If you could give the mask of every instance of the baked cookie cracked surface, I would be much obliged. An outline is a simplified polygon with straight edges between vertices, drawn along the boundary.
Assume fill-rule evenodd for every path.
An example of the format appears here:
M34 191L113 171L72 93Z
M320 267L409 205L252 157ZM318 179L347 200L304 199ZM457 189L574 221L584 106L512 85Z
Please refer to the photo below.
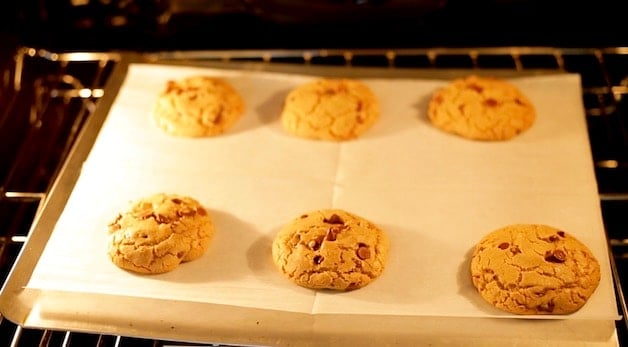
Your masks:
M379 228L368 220L340 209L323 209L309 212L287 223L277 234L272 245L272 257L275 265L285 276L295 283L306 288L345 291L353 290L366 286L380 276L385 268L388 257L390 245L387 235Z
M499 309L512 313L526 315L568 314L579 310L588 300L599 284L600 278L600 265L587 246L565 231L547 225L527 224L516 224L503 227L488 234L477 244L472 255L470 268L473 284L484 299Z
M530 128L535 121L536 112L533 104L523 92L507 81L496 78L472 75L465 78L455 79L448 85L438 90L432 95L428 107L428 118L435 127L449 133L473 140L494 141L508 140L520 134Z
M290 134L303 138L320 140L339 141L354 139L360 136L373 126L380 117L380 108L379 103L375 95L367 85L358 80L343 78L322 78L301 85L294 89L287 95L281 115L281 120L284 130Z
M168 134L183 137L205 137L214 136L224 133L234 125L244 112L245 104L242 98L234 88L226 81L218 78L202 76L193 76L178 80L169 80L164 88L160 93L153 111L153 118L157 126Z
M109 239L108 254L114 264L120 268L143 274L155 274L168 272L174 270L180 263L194 260L202 256L208 247L214 232L214 225L211 217L205 208L196 200L190 197L173 194L158 193L141 199L132 203L129 209L119 214L108 226Z

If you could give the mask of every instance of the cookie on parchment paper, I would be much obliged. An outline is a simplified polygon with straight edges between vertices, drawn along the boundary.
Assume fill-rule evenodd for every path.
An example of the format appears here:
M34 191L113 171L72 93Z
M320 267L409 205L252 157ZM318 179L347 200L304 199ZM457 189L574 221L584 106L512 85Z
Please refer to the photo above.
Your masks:
M127 210L119 214L108 226L109 239L108 254L114 264L123 269L145 274L155 274L168 272L174 270L180 263L192 261L201 257L208 248L214 233L214 225L211 217L206 209L196 200L190 197L174 194L158 193L133 202Z
M536 113L534 105L522 91L506 80L497 78L472 75L465 78L456 79L446 86L436 91L431 97L428 108L428 118L434 126L446 132L473 140L490 141L502 141L511 139L532 127L535 121Z
M158 96L153 112L153 119L156 125L165 132L171 135L183 137L209 137L225 133L239 120L244 112L245 106L244 100L231 84L224 80L219 78L204 76L193 76L178 80L169 80Z
M300 286L313 289L329 289L341 291L350 291L366 286L380 276L385 268L389 254L390 244L387 234L373 223L364 218L340 209L321 209L306 213L286 223L276 236L272 244L272 259L277 268L289 279Z
M344 78L321 78L302 84L291 91L286 97L281 115L282 128L289 134L308 139L335 141L342 141L358 138L374 125L380 117L380 107L377 97L367 85L359 80Z
M523 315L569 314L578 310L585 304L596 289L600 281L600 266L598 261L586 245L565 231L550 226L537 224L515 224L500 228L488 234L477 243L472 256L470 268L473 283L481 296L489 303L502 310L512 313Z

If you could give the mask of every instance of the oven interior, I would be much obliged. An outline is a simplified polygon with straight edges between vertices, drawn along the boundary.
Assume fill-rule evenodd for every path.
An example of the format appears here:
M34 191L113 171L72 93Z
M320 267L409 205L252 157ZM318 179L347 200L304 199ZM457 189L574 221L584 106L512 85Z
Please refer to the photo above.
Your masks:
M628 326L625 289L628 284L628 126L628 48L617 46L617 13L588 8L584 4L575 9L581 42L572 32L567 39L565 30L554 31L567 46L540 46L538 40L526 42L523 35L493 38L491 42L467 39L463 42L475 44L455 47L456 35L442 36L448 29L430 25L439 18L442 27L456 20L470 21L462 15L465 4L455 4L455 15L445 16L444 11L454 11L442 1L426 2L411 17L422 16L418 24L404 19L388 30L369 29L364 32L374 35L372 41L357 39L348 45L348 30L363 30L357 23L354 27L343 26L337 40L325 41L319 37L339 29L338 18L349 15L341 11L324 30L311 33L306 10L294 11L295 2L220 1L216 7L192 0L172 2L112 2L135 7L108 8L105 2L86 2L87 6L56 7L45 1L30 6L13 4L17 18L7 21L19 28L31 22L20 16L37 12L36 29L23 30L28 45L10 35L0 53L0 69L2 76L0 87L0 278L4 284L29 235L30 230L85 122L94 111L104 93L108 78L131 42L119 38L124 28L131 36L147 38L141 48L149 59L173 58L173 48L204 48L183 55L186 59L223 62L252 62L264 64L293 64L390 68L395 69L489 69L522 71L539 69L578 73L582 81L582 99L586 115L605 230L607 234L617 295L617 305L622 318L616 322L618 338L622 345L628 342ZM0 316L0 346L133 346L196 345L191 342L153 340L134 336L116 336L73 331L44 330L21 327ZM216 27L228 21L233 25L247 21L247 28L236 31L229 42L221 36L210 50L197 39L206 34L215 34ZM246 39L248 50L236 49L233 40L251 33L251 12L255 14L254 24L266 28L253 39ZM282 33L285 27L298 27L305 39L295 43L306 47L277 49L295 42ZM117 38L117 50L104 49L106 45L80 39L89 35L97 39L109 35L108 43ZM513 1L494 2L484 1L482 6L499 5L503 11L517 9L521 2ZM545 8L540 27L549 27L553 15L559 15L560 8ZM356 4L388 4L384 1L341 2L350 14ZM417 27L434 29L420 39L403 33L416 32ZM480 36L489 28L481 25L467 34ZM125 13L123 24L114 24L117 13ZM276 15L286 7L292 12L287 18ZM83 28L70 40L65 34L76 29ZM209 17L217 19L199 29L199 23L207 23ZM495 42L512 44L481 47ZM194 31L196 39L183 39ZM46 35L34 35L52 27ZM569 42L585 43L569 48ZM449 48L434 43L449 43ZM525 12L517 17L523 21ZM313 48L325 44L325 49Z

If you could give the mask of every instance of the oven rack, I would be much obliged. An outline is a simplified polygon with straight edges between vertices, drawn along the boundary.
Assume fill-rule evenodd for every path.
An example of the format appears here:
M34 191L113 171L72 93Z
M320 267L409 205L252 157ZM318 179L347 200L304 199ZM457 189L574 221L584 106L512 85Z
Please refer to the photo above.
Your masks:
M0 277L4 283L13 264L23 249L32 225L47 198L51 188L84 123L94 111L106 90L107 79L117 64L128 55L150 62L197 63L201 62L244 63L267 65L311 65L403 69L452 70L461 69L486 73L544 71L579 73L582 81L583 98L605 227L608 237L614 278L618 295L617 302L624 319L616 323L620 341L624 340L628 328L627 311L622 279L628 274L628 217L623 216L628 207L628 54L628 47L588 48L521 47L502 47L371 49L174 51L138 54L129 52L57 52L29 47L17 47L11 56L0 56L3 78L0 87L0 227ZM146 339L129 336L112 336L79 332L31 329L14 324L0 315L0 346L139 346L194 345L189 343Z

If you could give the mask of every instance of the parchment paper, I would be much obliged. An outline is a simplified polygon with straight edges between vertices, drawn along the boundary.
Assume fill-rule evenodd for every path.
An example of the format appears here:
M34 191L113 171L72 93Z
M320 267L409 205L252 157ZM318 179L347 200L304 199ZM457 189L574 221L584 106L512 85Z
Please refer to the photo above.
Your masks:
M470 281L469 258L473 245L486 233L511 223L544 223L565 229L589 246L602 265L602 281L584 308L570 316L526 316L544 319L561 318L613 320L618 317L582 101L579 75L571 74L514 78L510 80L527 94L537 108L537 120L530 130L507 142L475 142L447 134L432 127L426 117L427 102L433 90L449 82L444 80L373 78L363 79L380 99L382 114L380 121L359 139L339 144L295 138L283 132L278 118L286 93L312 76L252 71L132 64L72 193L27 286L32 288L169 299L304 313L462 317L514 317L489 306L477 294ZM383 275L365 288L345 293L314 291L293 285L273 267L269 247L276 232L286 222L306 211L331 207L342 208L367 218L388 232L392 242L391 257ZM201 201L215 218L216 234L206 254L201 259L183 264L170 273L148 276L129 273L114 266L107 256L107 224L133 200L158 192L187 194ZM193 139L171 137L156 128L149 117L156 97L167 80L198 74L220 76L231 82L247 102L244 117L226 134L211 138Z

